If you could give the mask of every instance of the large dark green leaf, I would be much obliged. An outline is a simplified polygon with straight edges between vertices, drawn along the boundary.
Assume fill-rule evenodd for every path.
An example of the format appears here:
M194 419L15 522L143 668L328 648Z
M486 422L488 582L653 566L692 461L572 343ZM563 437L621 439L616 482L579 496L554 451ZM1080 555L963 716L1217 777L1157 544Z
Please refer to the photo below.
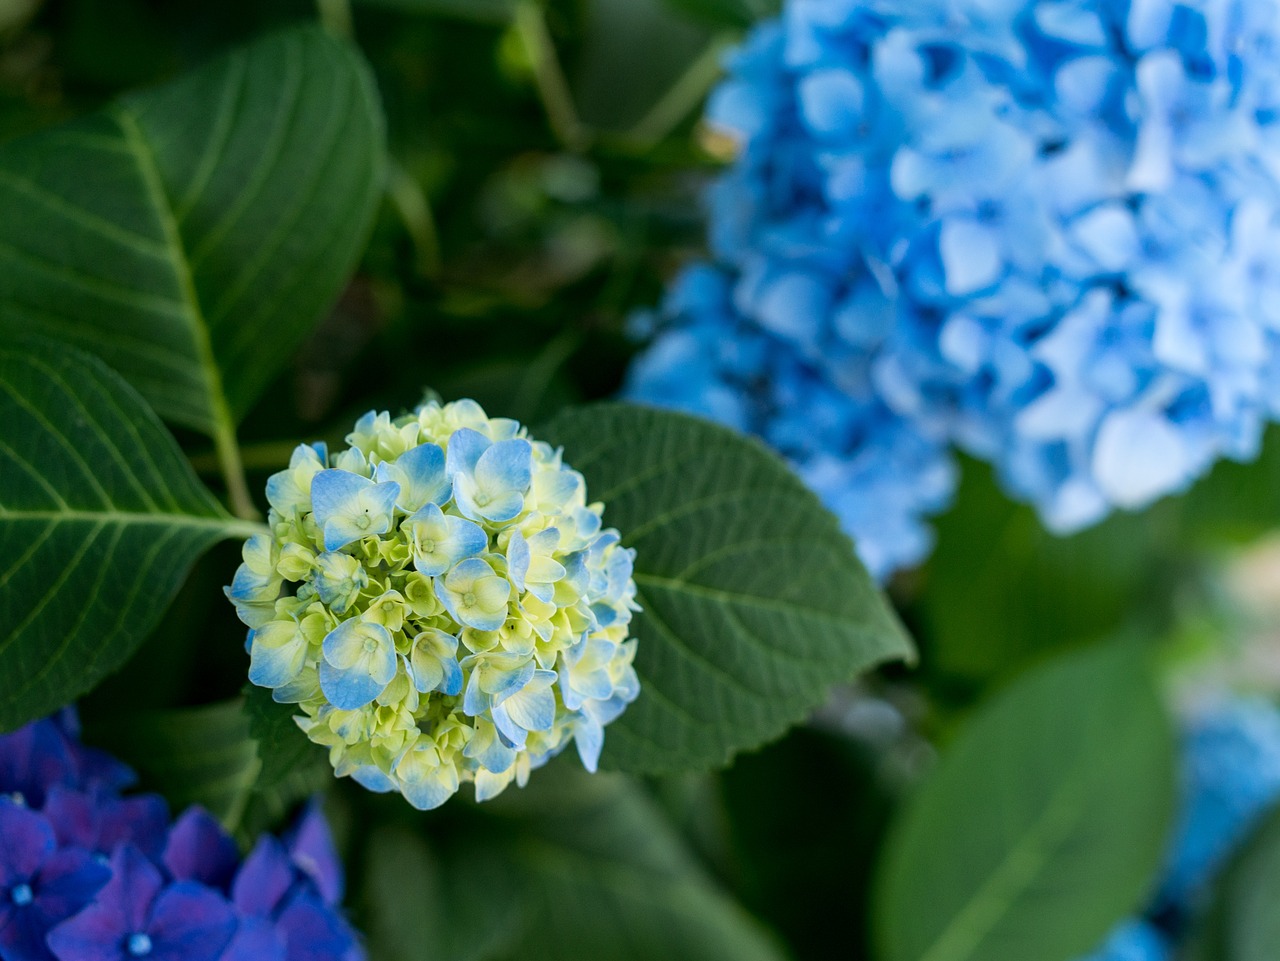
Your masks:
M146 788L161 792L177 811L195 803L230 825L240 822L260 769L256 745L250 736L249 724L239 699L195 708L141 712L86 726L87 734L93 742L110 750L137 770Z
M1220 461L1207 477L1196 484L1181 501L1186 533L1200 540L1247 542L1275 529L1280 520L1280 427L1272 425L1264 436L1261 451L1256 461L1246 464L1229 461Z
M371 956L382 961L493 961L515 946L526 918L509 852L490 840L472 837L444 849L433 848L421 834L402 824L385 824L372 833L364 861L367 865L363 891Z
M823 701L830 686L882 662L911 657L911 644L854 554L834 518L775 455L732 431L680 414L620 405L600 405L568 411L537 432L538 437L565 448L565 461L586 475L589 498L605 502L605 522L621 531L624 544L637 550L635 578L643 611L632 624L640 645L636 665L642 684L640 698L607 731L605 754L608 765L640 773L706 768L779 735Z
M956 505L937 521L938 546L928 565L922 604L931 644L925 662L927 669L952 678L981 684L1009 675L1030 659L1053 650L1113 634L1132 616L1148 593L1158 601L1167 598L1161 567L1171 562L1176 503L1165 502L1140 515L1120 513L1094 527L1066 538L1050 533L1030 506L1014 503L998 489L989 467L967 460Z
M275 703L266 689L246 684L243 702L239 702L256 746L258 772L242 823L243 827L255 831L273 827L300 801L327 788L333 781L333 772L325 752L318 749L296 725L294 706Z
M135 386L163 418L224 438L337 295L362 247L382 184L382 132L372 85L355 51L314 27L301 27L263 38L165 86L120 99L96 115L4 145L0 156L0 328L39 330L98 354Z
M0 575L0 729L9 729L71 701L121 665L155 626L196 558L217 540L254 533L258 527L229 518L199 483L171 437L135 391L99 361L53 343L21 340L0 347L0 557L5 558Z
M279 704L272 699L270 691L253 685L245 685L243 708L251 734L258 744L258 751L263 768L259 783L260 788L286 788L291 784L316 784L318 771L327 776L331 771L323 751L317 750L315 746L298 727L294 720L297 711L294 705Z
M1066 961L1093 950L1113 925L1145 901L1162 861L1174 804L1175 756L1171 726L1142 653L1125 644L1075 654L1038 670L1000 694L971 721L908 806L891 837L880 871L877 917L883 961Z
M494 804L495 814L516 818L510 857L523 885L527 928L510 956L528 961L576 961L586 958L624 957L638 961L779 961L783 956L771 936L752 917L707 878L654 804L633 783L617 775L588 775L565 766L555 771L539 772L537 783Z

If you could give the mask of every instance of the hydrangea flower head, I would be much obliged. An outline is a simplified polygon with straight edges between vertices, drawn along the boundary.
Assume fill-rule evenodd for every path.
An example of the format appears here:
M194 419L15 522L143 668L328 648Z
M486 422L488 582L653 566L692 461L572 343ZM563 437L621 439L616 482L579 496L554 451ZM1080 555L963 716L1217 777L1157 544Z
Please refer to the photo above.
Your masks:
M34 722L0 740L0 955L7 961L343 961L361 961L365 953L337 906L341 893L341 872L324 819L314 804L283 839L265 835L243 861L234 842L208 813L195 806L170 823L167 805L157 795L121 795L134 778L130 769L79 742L73 715Z
M313 741L328 748L335 772L376 791L398 791L418 809L436 808L470 780L483 801L573 743L587 769L596 770L604 729L639 693L629 622L636 607L631 550L621 546L617 531L602 528L602 505L588 504L585 482L549 445L531 439L517 422L489 417L472 401L443 404L432 402L401 418L371 412L357 422L345 450L332 455L321 445L298 447L288 468L268 482L271 534L250 538L228 594L249 628L250 681L273 690L275 701L296 705L298 723Z
M624 392L632 399L680 409L762 437L786 457L803 480L820 495L854 540L863 563L878 579L924 558L933 545L923 517L944 507L951 497L958 476L944 438L899 416L878 396L868 364L849 348L832 345L831 351L798 351L795 345L753 317L734 291L739 282L731 270L700 263L682 273L664 306L665 330L631 368ZM792 277L767 303L781 321L815 316L804 301L806 281Z
M809 367L833 390L873 399L927 438L940 436L996 464L1012 492L1034 503L1054 530L1069 531L1185 487L1220 457L1253 458L1264 421L1280 412L1280 329L1276 309L1280 259L1280 5L1276 0L918 0L787 0L781 16L758 26L728 64L730 75L710 100L708 124L738 145L737 160L710 192L710 242L735 314L755 339ZM702 392L708 411L727 421L780 388L724 375L725 361L702 340L710 304L689 302L674 310L633 377L632 396L665 404ZM695 352L683 389L651 372ZM845 437L824 452L838 461L861 458L864 442Z

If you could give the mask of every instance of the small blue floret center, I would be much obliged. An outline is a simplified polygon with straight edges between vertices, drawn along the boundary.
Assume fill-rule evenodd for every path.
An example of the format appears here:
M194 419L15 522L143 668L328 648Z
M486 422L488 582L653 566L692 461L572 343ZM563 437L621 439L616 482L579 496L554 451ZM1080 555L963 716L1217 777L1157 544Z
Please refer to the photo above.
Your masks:
M129 955L136 958L148 956L151 952L153 947L150 937L145 933L137 933L130 935L127 941L127 950Z

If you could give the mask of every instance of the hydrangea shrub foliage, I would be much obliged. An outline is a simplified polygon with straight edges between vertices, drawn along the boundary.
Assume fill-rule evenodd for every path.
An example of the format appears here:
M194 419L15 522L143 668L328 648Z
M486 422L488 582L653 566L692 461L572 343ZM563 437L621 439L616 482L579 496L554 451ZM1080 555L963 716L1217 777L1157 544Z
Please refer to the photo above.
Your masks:
M990 961L1275 961L1280 897L1280 727L1275 548L1224 553L1222 540L1269 529L1280 515L1275 450L1197 486L1193 497L1058 537L1186 486L1220 459L1250 461L1274 412L1277 14L1274 0L510 0L227 0L214 4L0 0L0 961L608 961L827 961ZM987 460L1021 505L984 485Z

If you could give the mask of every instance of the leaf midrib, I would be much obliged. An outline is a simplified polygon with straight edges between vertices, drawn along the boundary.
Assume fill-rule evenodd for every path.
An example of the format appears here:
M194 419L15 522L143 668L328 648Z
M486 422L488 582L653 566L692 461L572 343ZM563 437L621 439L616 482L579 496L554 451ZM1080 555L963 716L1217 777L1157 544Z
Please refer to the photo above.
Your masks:
M74 510L10 510L0 506L0 521L42 521L55 524L70 523L118 525L128 526L157 525L168 527L186 527L218 531L226 537L251 536L269 531L265 525L229 517L205 517L184 513L156 512L138 512L111 510L92 511Z
M1071 775L1061 783L1042 812L979 887L965 906L942 931L918 961L964 961L973 957L975 950L1008 912L1010 907L1024 895L1036 878L1041 876L1055 846L1068 836L1073 826L1080 821L1087 802L1082 788L1086 779L1083 765L1079 761L1071 768Z
M198 366L205 384L211 422L209 428L215 440L229 435L234 440L234 424L226 398L220 371L214 356L211 333L201 305L187 253L173 209L165 191L152 149L135 114L122 104L116 104L108 110L119 127L130 155L134 159L151 207L161 228L167 260L177 282L181 306L191 331Z
M212 341L212 333L196 288L190 255L185 247L173 202L166 193L153 150L136 115L121 103L108 109L122 133L130 154L135 160L149 200L163 232L171 266L178 284L181 303L187 317L199 371L204 382L209 419L208 428L228 489L229 501L236 516L252 518L258 516L246 483L236 433L235 420L229 405Z

